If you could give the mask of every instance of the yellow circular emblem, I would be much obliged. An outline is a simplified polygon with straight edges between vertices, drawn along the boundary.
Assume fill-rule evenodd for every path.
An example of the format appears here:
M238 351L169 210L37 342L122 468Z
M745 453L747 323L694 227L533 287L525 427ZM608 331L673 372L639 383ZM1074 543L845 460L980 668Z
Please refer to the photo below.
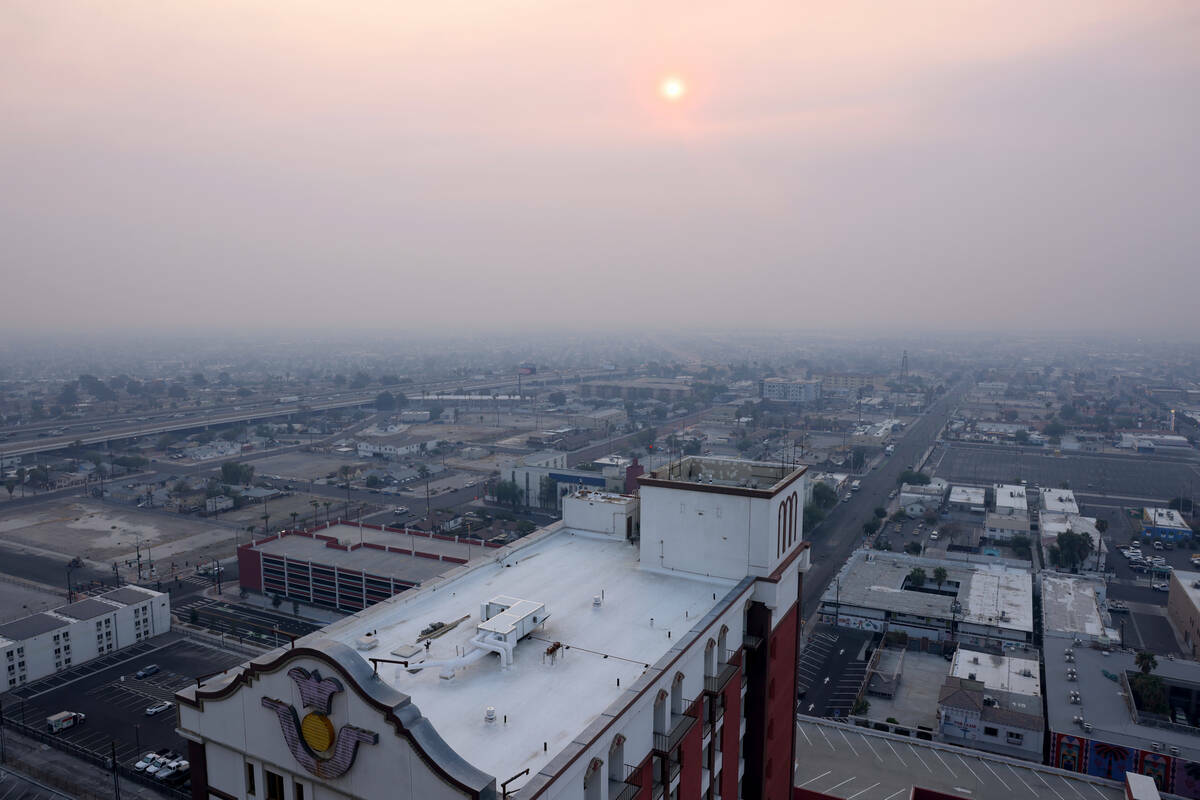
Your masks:
M301 734L306 744L316 753L323 753L331 748L335 739L333 725L325 715L317 712L309 712L301 722Z

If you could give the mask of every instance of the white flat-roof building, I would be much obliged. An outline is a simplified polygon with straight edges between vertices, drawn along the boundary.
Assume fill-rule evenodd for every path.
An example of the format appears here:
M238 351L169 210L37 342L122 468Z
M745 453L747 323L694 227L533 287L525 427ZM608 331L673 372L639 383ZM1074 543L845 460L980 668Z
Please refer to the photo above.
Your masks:
M995 512L987 512L985 519L985 531L987 536L998 541L1009 541L1018 536L1029 536L1031 529L1029 517L1026 513L999 514Z
M1193 534L1191 528L1178 511L1170 508L1148 507L1143 509L1142 524L1144 537L1175 541L1191 539Z
M46 611L17 619L0 626L0 653L6 666L5 692L30 681L34 681L169 631L171 627L170 599L167 594L135 586L125 586Z
M952 511L976 514L984 514L986 510L986 491L983 487L961 486L951 486L948 503Z
M1079 508L1073 492L1065 489L1042 488L1040 492L1040 503L1042 511L1055 512L1065 514L1079 514Z
M1092 543L1092 554L1082 563L1074 566L1082 571L1101 573L1106 572L1107 546L1096 524L1096 518L1086 517L1081 515L1042 511L1038 513L1039 531L1043 556L1043 564L1050 569L1056 567L1050 548L1056 545L1058 534L1068 531L1089 536Z
M1093 577L1072 575L1043 571L1040 576L1043 631L1045 637L1093 642L1105 647L1119 639L1119 632L1113 628L1107 606L1106 586L1103 580Z
M938 710L938 738L942 741L1024 759L1040 761L1045 724L1042 709L1042 694L1037 650L1022 650L1020 655L999 655L959 648L954 655L950 671L939 693Z
M822 623L875 632L905 632L909 637L934 643L951 641L976 646L1032 642L1033 632L1032 605L1032 577L1029 569L996 562L980 563L906 555L900 553L857 550L851 556L821 598L819 612ZM939 588L933 574L940 567L948 573L945 581ZM919 585L912 580L912 571L919 568L925 573L925 581Z
M804 468L694 457L641 477L642 537L630 542L625 525L600 520L598 508L625 515L630 502L573 496L563 521L303 639L179 692L179 732L188 739L193 783L203 797L355 798L578 798L790 796L794 764L794 708L801 572L809 565L801 532Z
M1021 514L1027 516L1028 510L1025 487L1020 485L994 484L995 504L995 513L1007 515Z

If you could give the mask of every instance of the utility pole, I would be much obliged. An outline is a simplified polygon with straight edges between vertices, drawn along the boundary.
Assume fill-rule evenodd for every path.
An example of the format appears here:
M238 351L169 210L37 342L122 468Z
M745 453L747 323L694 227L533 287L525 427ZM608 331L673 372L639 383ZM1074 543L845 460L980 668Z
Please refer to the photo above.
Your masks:
M111 746L111 757L113 778L114 800L120 800L120 795L119 776L117 766L117 760L115 748L115 740L110 740Z

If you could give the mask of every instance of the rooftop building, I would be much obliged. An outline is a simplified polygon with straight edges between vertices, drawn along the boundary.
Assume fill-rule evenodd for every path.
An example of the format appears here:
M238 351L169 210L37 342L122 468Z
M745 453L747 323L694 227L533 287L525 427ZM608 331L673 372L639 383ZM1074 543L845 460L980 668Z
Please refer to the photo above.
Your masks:
M1182 635L1185 652L1193 658L1200 654L1200 572L1175 570L1170 575L1167 610L1169 617L1175 628Z
M995 484L994 489L996 513L1009 515L1016 514L1027 514L1028 510L1025 487L1020 485Z
M980 487L964 486L951 486L948 502L950 510L978 514L984 514L986 510L986 490Z
M1040 492L1040 503L1042 511L1055 512L1065 514L1079 514L1079 508L1074 495L1072 491L1065 489L1042 488Z
M487 552L489 547L466 537L434 534L413 529L391 529L376 525L355 525L337 523L307 531L289 531L238 547L238 575L241 588L250 591L277 595L300 602L345 611L356 611L405 591Z
M1161 711L1149 711L1146 700L1130 689L1141 676L1133 653L1066 644L1056 650L1048 643L1045 651L1047 723L1050 730L1050 763L1058 768L1121 781L1127 771L1154 777L1159 790L1189 797L1200 797L1200 783L1192 776L1200 773L1200 728L1195 727L1197 690L1200 685L1200 663L1159 658L1153 673L1165 689Z
M822 382L818 379L795 379L774 377L761 380L759 386L759 394L762 399L771 401L804 404L818 402L821 398Z
M794 708L801 574L809 562L799 523L804 468L771 475L764 466L685 461L679 475L721 472L701 485L669 474L641 476L642 537L631 541L624 524L598 523L600 510L620 516L633 508L633 499L594 494L571 495L564 520L296 642L295 648L277 651L180 692L180 731L189 741L193 788L222 797L257 797L255 786L302 786L310 797L487 798L624 798L638 796L788 797L794 768Z
M1113 629L1107 607L1106 585L1102 579L1044 571L1040 575L1043 630L1044 636L1089 642L1095 642L1104 646L1119 639L1119 634Z
M16 619L0 625L0 663L7 664L6 691L169 631L171 627L170 595L134 586L115 589L43 612Z
M1056 547L1058 534L1069 532L1088 536L1092 542L1091 555L1082 563L1071 567L1085 571L1102 573L1106 571L1107 546L1096 524L1096 519L1075 514L1041 511L1039 515L1039 532L1043 553L1043 563L1049 566L1057 566L1052 556L1051 548Z
M853 553L822 597L819 612L823 623L878 632L906 632L909 637L939 642L950 640L977 646L1032 642L1032 578L1029 570L1001 563L980 563L906 555L898 553L858 550ZM948 577L939 588L932 575L937 568L945 569ZM925 582L916 586L910 575L915 568L924 570Z
M1143 508L1142 522L1143 528L1143 535L1148 538L1162 539L1168 541L1174 541L1192 538L1192 530L1179 512L1173 509L1152 507Z

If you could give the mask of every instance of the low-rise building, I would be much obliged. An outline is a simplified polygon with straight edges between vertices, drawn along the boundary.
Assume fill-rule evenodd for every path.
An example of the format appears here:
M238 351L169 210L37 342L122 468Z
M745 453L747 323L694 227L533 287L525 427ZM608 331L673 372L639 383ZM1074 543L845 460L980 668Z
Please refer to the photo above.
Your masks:
M1055 639L1107 647L1120 641L1120 632L1113 627L1111 614L1108 609L1106 585L1101 578L1042 571L1040 577L1043 636L1045 640Z
M126 586L0 625L0 663L4 664L5 691L45 677L170 631L171 630L170 595L135 586Z
M1028 516L1028 508L1025 487L1020 485L994 484L995 504L995 513L1002 515L1019 515Z
M1088 536L1092 543L1092 551L1087 559L1076 565L1071 565L1069 569L1076 569L1087 572L1105 573L1106 569L1107 553L1107 546L1097 526L1095 518L1074 514L1043 511L1038 514L1040 539L1044 565L1049 568L1059 567L1054 558L1050 548L1056 547L1059 534L1069 532Z
M382 437L364 437L356 440L357 453L360 458L372 457L379 457L391 459L424 453L434 449L440 445L441 441L433 437L400 434Z
M759 381L759 395L764 400L797 404L812 404L818 402L821 398L822 382L818 379L796 379L773 377Z
M631 495L584 490L563 497L563 515L566 522L572 529L634 540L640 533L639 498Z
M950 671L940 689L938 703L938 738L942 741L1027 760L1041 761L1045 724L1042 708L1040 665L1037 651L1031 648L1011 651L1004 655L959 648L954 655Z
M1169 618L1183 639L1185 650L1192 658L1200 657L1200 572L1175 570L1170 575L1167 610Z
M1064 514L1079 514L1078 504L1072 491L1067 489L1042 488L1040 492L1040 506L1042 511L1053 512Z
M1191 528L1178 511L1170 508L1147 507L1143 509L1142 522L1143 527L1142 532L1143 537L1147 539L1158 539L1172 542L1190 540L1193 534Z
M1028 515L1024 513L1000 514L993 512L987 512L985 519L985 532L987 536L998 541L1012 541L1014 537L1022 536L1029 537L1031 530L1031 525Z
M822 623L878 633L901 632L922 643L922 649L939 649L945 641L977 646L998 646L1033 642L1032 597L1032 577L1029 569L993 560L978 563L950 558L939 559L860 549L852 554L821 598L818 612ZM946 571L946 580L938 586L933 573L940 568ZM914 570L921 569L925 578L919 582L912 577Z
M951 487L948 502L948 508L954 512L979 515L984 515L986 511L986 490L981 487L955 485Z
M1197 733L1200 664L1190 660L1158 658L1152 673L1153 682L1140 689L1143 678L1134 653L1083 646L1061 641L1045 644L1045 689L1047 723L1050 733L1050 765L1065 770L1121 781L1128 772L1151 776L1160 791L1191 798L1200 796L1200 737Z
M928 511L938 511L944 501L947 487L944 481L935 480L926 485L916 484L902 484L900 489L899 500L900 507L911 516L919 516Z

